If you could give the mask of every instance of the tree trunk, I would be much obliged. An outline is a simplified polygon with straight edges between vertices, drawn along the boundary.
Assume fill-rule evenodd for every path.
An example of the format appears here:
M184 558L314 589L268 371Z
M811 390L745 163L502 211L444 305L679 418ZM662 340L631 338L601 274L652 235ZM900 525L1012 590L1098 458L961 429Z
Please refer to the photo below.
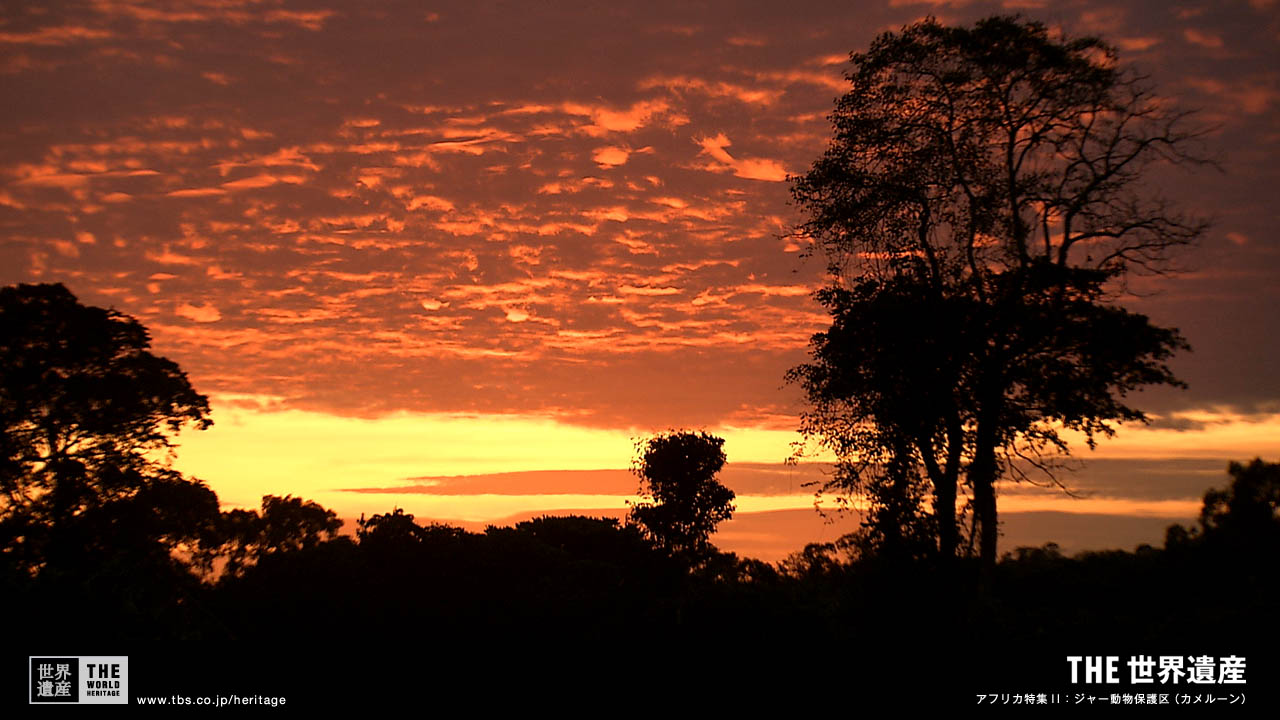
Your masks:
M975 514L980 530L979 543L979 553L983 570L994 569L999 533L996 500L994 485L997 474L995 450L997 434L995 424L991 419L994 413L988 413L979 419L976 431L974 455L968 474L974 493Z
M943 465L939 465L932 439L927 436L917 437L917 446L934 492L933 513L937 531L939 559L947 565L955 558L958 547L959 531L957 526L956 511L959 474L963 448L963 430L958 416L951 412L946 423L946 455Z
M955 557L958 540L958 533L956 525L957 476L949 464L945 467L939 467L937 462L930 453L924 453L926 470L934 488L933 512L937 530L939 557L945 564Z

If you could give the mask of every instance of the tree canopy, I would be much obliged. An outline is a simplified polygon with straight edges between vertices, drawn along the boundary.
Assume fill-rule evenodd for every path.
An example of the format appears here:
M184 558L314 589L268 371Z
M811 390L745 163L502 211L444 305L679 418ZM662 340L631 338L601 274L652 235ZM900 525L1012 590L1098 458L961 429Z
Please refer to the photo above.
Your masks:
M290 552L310 549L335 537L342 524L335 513L316 503L287 495L283 497L268 495L262 498L260 511L234 509L221 514L218 528L220 545L210 548L209 564L218 556L225 561L224 571L233 575L242 571L244 567L274 553Z
M938 553L948 557L962 550L960 518L968 507L982 559L994 564L998 531L996 479L1048 466L1053 455L1070 450L1063 430L1081 431L1089 442L1114 432L1115 422L1145 419L1125 394L1148 384L1178 384L1166 361L1186 344L1180 335L1116 304L1116 292L1133 272L1167 272L1175 249L1196 240L1206 224L1177 210L1151 189L1147 173L1156 163L1200 163L1188 118L1155 95L1144 78L1119 66L1115 50L1097 38L1067 38L1018 17L991 17L969 27L946 27L932 18L878 37L867 52L851 55L850 90L836 103L832 144L806 174L791 179L793 196L807 218L796 230L826 256L834 283L817 296L833 317L832 328L813 337L810 361L788 375L806 391L812 408L802 419L802 432L841 458L829 489L861 491L875 497L924 497L930 490ZM894 517L919 517L899 507Z
M645 498L632 505L629 518L663 549L695 560L705 556L711 549L709 538L719 523L730 518L734 510L734 492L717 481L715 477L725 464L724 439L703 432L671 431L640 440L637 444L637 455L633 463L633 471L641 480L640 494Z
M141 543L167 562L171 548L209 536L218 515L216 496L200 482L187 480L170 468L174 434L188 424L202 430L211 424L207 399L196 392L176 363L151 353L148 332L134 319L112 310L82 305L63 285L8 286L0 290L0 542L11 559L33 572L56 558L70 559L95 549L114 553Z
M1170 526L1166 536L1166 546L1171 547L1197 543L1208 543L1216 549L1223 549L1246 557L1267 556L1280 546L1280 463L1272 463L1256 458L1247 463L1231 462L1227 468L1232 481L1224 489L1212 488L1205 493L1197 527L1189 529L1179 525Z

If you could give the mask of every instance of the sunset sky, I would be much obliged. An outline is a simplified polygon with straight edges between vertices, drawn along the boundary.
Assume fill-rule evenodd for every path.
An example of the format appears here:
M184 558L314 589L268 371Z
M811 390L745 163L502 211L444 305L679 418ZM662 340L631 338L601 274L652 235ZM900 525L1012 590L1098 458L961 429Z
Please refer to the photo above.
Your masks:
M1182 274L1136 280L1127 305L1183 332L1195 350L1173 363L1190 390L1159 389L1137 399L1155 420L1103 443L1067 481L1091 494L1085 501L1037 489L1007 488L1005 546L1057 540L1070 549L1158 542L1168 521L1193 517L1206 487L1224 484L1227 460L1280 459L1280 292L1276 202L1280 177L1280 4L1274 0L1179 2L922 1L842 2L340 2L265 0L91 0L42 4L8 3L0 12L0 283L62 282L85 303L114 307L148 326L157 352L178 362L212 403L214 428L182 435L177 467L209 482L228 507L255 506L263 493L306 496L350 517L402 507L420 518L481 526L550 511L622 512L637 483L626 473L636 437L669 428L703 428L727 438L726 482L739 493L739 514L716 538L720 546L771 560L854 527L824 524L804 483L822 475L820 467L784 467L803 403L782 378L828 319L810 295L824 280L821 260L802 257L786 177L803 172L825 147L849 52L865 49L875 35L933 14L948 24L1016 11L1073 35L1101 34L1180 108L1198 109L1220 169L1171 170L1152 175L1152 188L1215 222L1198 247L1179 257Z

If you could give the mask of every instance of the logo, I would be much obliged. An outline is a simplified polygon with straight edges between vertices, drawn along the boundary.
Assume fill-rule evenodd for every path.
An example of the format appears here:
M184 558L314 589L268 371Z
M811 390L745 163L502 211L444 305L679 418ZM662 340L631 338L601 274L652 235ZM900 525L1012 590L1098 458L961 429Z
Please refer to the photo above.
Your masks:
M29 704L128 704L128 656L93 656L71 657L29 656Z

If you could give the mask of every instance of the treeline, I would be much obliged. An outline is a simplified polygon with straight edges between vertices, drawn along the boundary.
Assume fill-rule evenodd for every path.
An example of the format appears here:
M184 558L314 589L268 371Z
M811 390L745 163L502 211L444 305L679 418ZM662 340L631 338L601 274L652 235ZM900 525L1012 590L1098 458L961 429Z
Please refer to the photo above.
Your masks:
M293 644L337 637L388 638L413 627L437 639L536 636L603 642L642 629L652 637L718 637L730 631L752 639L811 634L838 640L929 647L957 642L1049 643L1209 644L1266 633L1258 621L1274 615L1280 524L1275 515L1280 465L1256 461L1231 466L1232 484L1207 494L1204 512L1196 528L1170 527L1166 546L1061 555L1053 544L1009 552L989 575L965 558L946 565L894 560L860 551L854 538L826 545L812 545L776 566L713 550L694 558L665 548L635 525L588 517L547 517L475 533L441 524L422 524L400 510L362 519L354 536L340 534L333 512L295 498L266 497L261 511L222 512L205 549L159 552L164 536L142 538L151 528L134 517L48 528L47 547L79 547L79 552L49 553L39 567L23 566L10 551L2 556L8 616L48 619L25 626L34 637L125 642L177 640ZM936 627L917 618L950 617L950 639L933 637Z
M356 701L365 696L353 685L338 685L319 696L315 667L326 667L355 683L382 683L384 663L466 684L478 681L469 668L483 667L481 679L517 674L533 685L554 680L564 667L604 682L656 662L696 693L700 679L768 671L770 677L790 677L826 657L852 676L853 688L922 681L936 694L916 701L953 703L975 691L1063 691L1066 655L1154 655L1248 657L1250 678L1260 680L1275 671L1276 551L1280 549L1280 527L1272 511L1267 523L1256 522L1280 486L1280 464L1232 465L1232 485L1207 493L1205 511L1195 528L1170 527L1166 546L1061 555L1054 545L1015 549L987 573L975 557L944 564L867 553L853 536L835 544L811 545L775 566L713 549L695 556L664 547L635 524L591 517L546 517L481 532L422 522L399 510L362 519L354 535L341 534L333 512L296 498L265 497L261 511L221 511L205 552L158 552L134 516L95 526L108 536L89 538L85 526L50 526L50 546L80 545L82 552L51 555L40 568L23 567L5 553L3 616L16 619L7 636L24 655L54 648L129 656L145 674L139 687L206 693L209 686Z

